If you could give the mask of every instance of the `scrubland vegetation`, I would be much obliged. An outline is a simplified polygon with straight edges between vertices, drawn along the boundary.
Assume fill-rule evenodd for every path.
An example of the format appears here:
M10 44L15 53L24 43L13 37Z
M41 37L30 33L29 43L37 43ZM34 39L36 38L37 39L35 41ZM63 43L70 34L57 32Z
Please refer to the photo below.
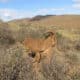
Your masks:
M50 26L48 25L49 26L38 25L38 21L33 22L25 23L27 21L21 22L17 22L12 21L12 22L3 23L2 21L0 24L0 80L80 80L80 26L77 26L77 23L75 23L76 25L76 27L72 26L72 27L55 26L51 24ZM42 38L44 33L49 30L54 31L55 31L56 35L57 42L56 47L53 48L53 51L50 63L45 63L45 60L42 60L40 64L40 70L37 74L35 73L33 65L32 60L28 55L25 56L26 51L23 45L22 46L22 41L29 36L35 38ZM41 22L42 24L42 19ZM24 59L24 55L25 57ZM40 24L40 21L39 22Z

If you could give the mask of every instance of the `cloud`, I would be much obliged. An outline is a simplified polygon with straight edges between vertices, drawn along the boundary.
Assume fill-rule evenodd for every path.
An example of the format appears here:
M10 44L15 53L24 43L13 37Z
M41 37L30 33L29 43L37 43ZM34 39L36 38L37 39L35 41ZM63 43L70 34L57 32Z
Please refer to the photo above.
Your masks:
M66 10L63 8L45 8L41 9L38 9L36 12L36 14L44 14L42 15L53 13L62 11Z
M78 9L80 9L80 3L76 4L75 5L74 3L73 8Z
M10 1L8 0L0 0L0 2L4 2L3 3Z
M72 7L76 9L80 9L80 0L73 0L74 3L73 3Z
M73 0L73 2L78 2L76 3L80 2L80 0Z
M5 20L6 22L6 20L15 19L13 18L17 16L17 11L16 10L6 9L0 9L0 18Z
M33 16L33 13L29 11L22 10L10 9L0 9L0 18L5 21L13 20L14 19L18 19L22 18L31 17Z

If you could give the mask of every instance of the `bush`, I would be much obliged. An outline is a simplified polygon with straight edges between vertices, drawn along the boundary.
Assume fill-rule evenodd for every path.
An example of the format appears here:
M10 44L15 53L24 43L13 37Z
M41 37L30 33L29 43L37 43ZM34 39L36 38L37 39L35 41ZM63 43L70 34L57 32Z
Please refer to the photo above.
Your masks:
M10 30L9 26L6 24L6 26L1 26L0 29L0 44L3 45L11 45L15 43L14 33Z
M16 45L13 47L9 48L4 51L4 53L0 53L0 54L0 56L2 56L2 58L0 58L0 80L27 80L25 79L29 80L32 80L33 75L32 68L32 64L30 59L27 55L25 59L23 56L25 52L24 48L20 45ZM1 54L5 54L3 55L1 55Z

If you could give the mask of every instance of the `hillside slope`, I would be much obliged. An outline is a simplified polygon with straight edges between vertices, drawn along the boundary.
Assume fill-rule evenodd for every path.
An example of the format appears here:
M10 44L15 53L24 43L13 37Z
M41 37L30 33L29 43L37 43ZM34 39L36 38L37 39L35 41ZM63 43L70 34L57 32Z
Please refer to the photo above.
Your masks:
M55 26L68 27L80 28L80 15L61 15L57 16L49 16L45 18L43 15L43 19L41 15L41 20L39 15L39 17L35 17L30 19L25 19L13 21L7 22L11 25L12 23L12 25L16 24L17 25L26 25L39 26ZM38 20L37 21L37 19L38 19Z

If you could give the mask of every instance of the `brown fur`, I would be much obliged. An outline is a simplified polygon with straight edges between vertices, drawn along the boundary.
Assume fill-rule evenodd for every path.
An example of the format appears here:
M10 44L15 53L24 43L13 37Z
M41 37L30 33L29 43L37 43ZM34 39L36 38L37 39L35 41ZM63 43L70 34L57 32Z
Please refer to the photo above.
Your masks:
M55 35L53 32L48 32L45 34L45 38L43 39L38 38L36 39L30 37L24 40L23 43L23 44L28 51L29 51L29 55L31 56L32 54L33 58L33 62L40 62L43 56L50 58L52 49L55 45L56 42Z

